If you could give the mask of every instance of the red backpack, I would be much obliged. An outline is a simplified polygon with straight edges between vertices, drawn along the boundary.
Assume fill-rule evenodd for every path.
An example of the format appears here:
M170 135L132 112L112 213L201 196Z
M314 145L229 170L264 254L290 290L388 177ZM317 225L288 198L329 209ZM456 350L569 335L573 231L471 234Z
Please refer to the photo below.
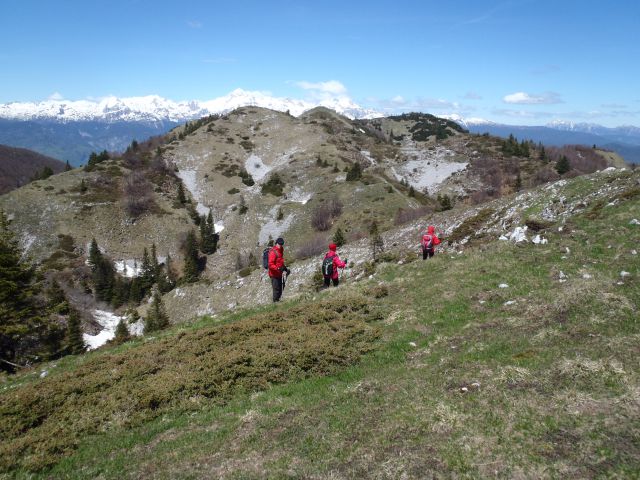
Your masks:
M425 234L422 238L422 245L423 249L428 250L433 250L434 247L433 242L433 236L429 234Z

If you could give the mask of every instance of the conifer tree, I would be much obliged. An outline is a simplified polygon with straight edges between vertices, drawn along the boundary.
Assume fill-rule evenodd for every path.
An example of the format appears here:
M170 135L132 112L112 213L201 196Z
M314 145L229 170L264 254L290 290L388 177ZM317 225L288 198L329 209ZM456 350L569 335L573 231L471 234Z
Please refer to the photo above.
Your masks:
M56 280L53 280L49 288L45 292L48 300L47 303L48 308L51 312L60 314L65 315L69 313L69 304L66 297L65 293Z
M72 168L68 160L67 159L65 166L65 171L69 171L73 169Z
M345 242L344 234L341 228L339 227L338 227L333 237L333 243L334 243L339 247L343 246Z
M169 320L164 307L160 293L156 290L154 292L152 302L147 313L147 315L144 321L144 333L146 334L166 328L169 324Z
M153 266L146 247L145 247L143 251L143 255L141 269L141 273L140 278L141 288L146 292L150 290L154 283L155 279L154 267Z
M160 273L161 268L158 261L157 252L156 246L154 241L154 243L152 243L151 251L151 255L150 259L153 273L154 277L154 281L157 281L157 279Z
M187 235L184 247L184 254L185 258L184 263L184 268L182 280L187 283L191 283L198 280L199 270L198 264L199 262L198 247L195 233L192 229Z
M83 339L80 318L79 314L75 309L71 309L68 319L66 337L66 349L69 354L77 355L85 352L86 346Z
M125 318L121 318L116 327L114 340L116 344L120 344L130 340L131 336L127 326Z
M384 242L379 232L378 226L376 221L373 221L370 228L369 232L370 236L370 244L372 256L374 261L378 259L380 254L384 251Z
M362 175L362 169L360 163L356 161L353 165L348 171L346 177L346 181L356 181L360 179Z
M94 237L91 243L89 255L89 263L92 269L92 277L94 285L94 293L97 300L111 302L113 294L113 290L115 281L115 269L110 259L102 255Z
M556 162L556 166L555 167L558 174L562 175L570 171L571 167L568 158L564 155L562 155L560 159Z
M31 347L29 338L37 334L41 326L41 320L37 315L34 302L34 296L38 292L33 283L34 272L33 268L22 260L22 253L12 231L9 227L9 222L4 212L0 209L0 371L6 371L13 372L18 364L23 362Z
M522 186L522 181L520 173L518 172L515 183L514 189L516 192L521 190Z
M185 205L187 201L184 190L183 184L181 181L178 183L177 198L177 202L181 205Z
M213 254L217 249L217 245L219 236L215 232L215 227L213 219L211 210L210 209L205 221L201 222L201 249L203 253L208 254ZM202 223L204 224L204 228L202 228Z

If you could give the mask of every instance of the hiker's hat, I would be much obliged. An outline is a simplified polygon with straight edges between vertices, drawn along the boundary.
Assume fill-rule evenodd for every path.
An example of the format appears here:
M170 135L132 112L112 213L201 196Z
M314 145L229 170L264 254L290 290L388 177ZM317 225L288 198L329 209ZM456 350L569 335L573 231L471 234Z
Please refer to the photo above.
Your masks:
M284 245L284 239L281 237L279 237L278 239L277 237L276 244L283 245Z
M329 243L329 250L331 251L335 251L337 249L337 245L335 243L331 243L330 245Z

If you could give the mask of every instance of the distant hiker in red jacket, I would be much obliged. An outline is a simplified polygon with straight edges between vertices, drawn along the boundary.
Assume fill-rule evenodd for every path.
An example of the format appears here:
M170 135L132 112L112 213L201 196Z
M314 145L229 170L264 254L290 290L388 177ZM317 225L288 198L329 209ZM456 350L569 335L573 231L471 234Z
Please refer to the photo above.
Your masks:
M329 288L331 281L336 288L339 284L339 275L338 268L345 268L347 264L347 258L344 262L340 259L336 251L337 246L334 242L329 245L329 250L325 255L322 266L322 271L324 279L324 288Z
M440 239L436 236L435 232L435 228L433 225L429 225L426 233L422 237L421 244L422 248L423 260L428 258L433 257L435 251L435 247L441 243Z
M283 251L284 239L280 237L276 241L276 243L273 248L269 251L268 260L268 273L272 283L272 296L273 302L278 302L282 296L284 285L283 273L290 274L290 270L286 266L284 260Z

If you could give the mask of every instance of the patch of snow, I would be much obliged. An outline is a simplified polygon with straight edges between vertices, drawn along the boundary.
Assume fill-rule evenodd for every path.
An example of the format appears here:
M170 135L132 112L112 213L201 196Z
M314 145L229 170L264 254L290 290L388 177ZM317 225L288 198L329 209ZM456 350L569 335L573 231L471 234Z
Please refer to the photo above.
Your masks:
M40 372L39 378L44 378L48 375L48 371L47 370L43 370L42 372L41 370L41 374Z
M177 175L182 181L186 189L189 191L196 202L196 211L201 215L208 215L210 209L203 204L202 205L203 197L202 189L198 186L197 179L197 174L196 170L186 170L180 169L177 173Z
M412 347L417 347L417 344L414 342L409 342L409 345Z
M124 317L117 316L111 312L100 310L94 310L94 318L104 329L96 335L83 334L83 338L88 350L93 350L103 345L108 341L114 338L116 328L119 322Z
M583 279L592 279L593 277L592 275L588 273L584 273L582 276Z
M262 245L267 243L270 235L274 239L280 236L289 229L295 217L293 213L288 214L285 218L279 221L275 219L279 206L275 205L269 212L268 216L262 218L265 222L262 226L258 238L258 242Z
M370 151L365 150L361 150L360 152L362 156L366 158L369 162L371 166L376 166L377 164L376 160L375 159L371 157L371 155Z
M498 285L498 288L508 288L509 286L509 285L505 283L502 283Z
M631 251L632 256L633 255L637 255L637 249L636 251L635 249Z
M514 231L511 234L509 238L512 242L518 243L523 241L527 241L526 234L527 228L529 227L526 226L522 227L516 227Z
M287 199L293 202L300 203L304 205L310 200L313 194L308 192L304 192L301 187L296 187L287 194Z
M142 272L142 268L138 264L136 260L121 260L113 262L116 269L116 272L120 274L125 277L131 278L139 276Z
M509 237L507 237L503 234L504 235L500 235L499 240L506 241L510 240L507 238Z
M405 180L418 191L423 191L437 186L443 182L453 174L466 168L468 164L467 162L452 162L439 158L427 159L423 158L416 160L411 160L404 163L398 167L392 167L392 171L397 180Z
M515 300L511 300L504 302L503 306L508 306L513 305L517 303Z
M612 172L618 170L614 167L609 167L603 170L601 171L604 172Z
M214 223L214 233L220 233L225 228L223 224L221 223Z
M130 334L135 336L139 336L143 335L144 331L144 324L142 320L143 319L141 319L136 322L128 325L128 329Z
M628 272L623 270L623 271L620 272L620 276L622 277L626 277L631 275L632 274Z
M628 223L631 225L640 225L640 221L634 218L635 219L633 219Z
M245 162L245 168L250 175L251 175L256 182L262 181L268 174L273 168L265 164L262 160L262 158L252 153Z
M532 242L535 244L547 244L548 242L549 241L545 238L540 236L541 235L535 235L537 236L533 238Z

